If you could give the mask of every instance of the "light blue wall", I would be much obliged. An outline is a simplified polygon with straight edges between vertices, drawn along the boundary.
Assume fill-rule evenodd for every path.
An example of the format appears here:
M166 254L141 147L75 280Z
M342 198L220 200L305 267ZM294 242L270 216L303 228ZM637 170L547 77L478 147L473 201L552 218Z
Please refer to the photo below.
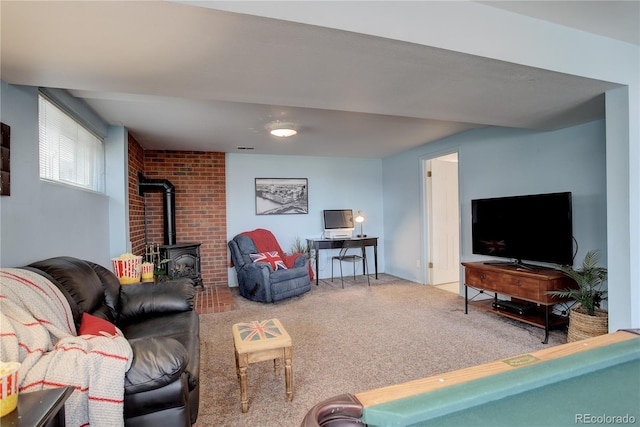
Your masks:
M470 199L506 195L567 191L573 192L574 218L574 233L579 244L578 260L591 248L601 249L605 260L607 251L606 220L605 132L604 120L553 132L538 132L499 128L489 128L470 131L383 160L227 154L227 193L228 237L259 227L272 230L287 251L296 237L318 237L322 230L321 210L328 208L350 208L368 213L364 233L380 236L379 267L381 271L421 283L423 274L415 261L422 258L424 230L422 212L424 188L421 183L421 167L422 159L453 151L459 151L460 168L461 226L462 260L478 259L471 254L470 233ZM256 177L309 178L309 215L255 215L254 181ZM320 261L320 278L330 277L330 261L322 251ZM230 284L236 285L235 271L229 269Z
M107 164L105 168L106 180L106 194L109 198L109 226L110 257L116 257L123 253L131 253L131 247L129 221L128 154L128 144L124 142L128 140L128 132L123 126L110 126L105 146L105 156Z
M273 232L284 251L290 251L296 237L303 239L320 237L323 231L321 211L325 209L336 209L349 208L355 211L361 210L366 217L363 230L366 235L381 236L383 229L383 213L381 159L375 159L258 155L248 154L227 154L226 159L227 207L227 232L229 240L239 233L257 228L266 228ZM255 178L307 178L309 190L309 214L291 215L256 215L254 184ZM330 277L332 251L320 251L319 266L321 278ZM229 269L229 282L231 286L237 286L236 271ZM380 272L385 264L382 254L379 259ZM383 246L379 248L379 254L384 253ZM374 262L370 260L372 272Z
M626 319L636 314L635 328L640 326L640 277L632 272L629 277L624 275L628 268L638 270L640 262L631 255L638 252L638 228L640 224L640 211L633 207L640 195L639 187L634 185L639 173L638 166L634 167L634 162L640 162L640 138L633 138L629 131L630 127L629 116L630 107L629 88L623 87L606 92L605 96L607 156L607 166L608 245L609 249L608 268L608 281L609 291L608 298L610 331L634 326L634 323L629 324ZM637 126L639 114L634 117Z
M461 231L461 261L481 259L471 253L471 199L479 198L566 191L572 191L574 222L574 235L579 245L577 259L581 260L588 249L600 249L605 260L607 251L606 212L605 121L598 121L553 132L536 132L502 128L488 128L469 131L383 160L385 260L387 273L422 283L422 273L415 262L424 249L421 237L426 235L423 225L423 211L422 159L440 155L444 151L459 151Z
M53 256L70 255L105 263L109 262L109 239L105 232L109 227L107 211L109 200L105 195L42 181L39 177L38 94L37 88L8 85L2 81L1 92L1 121L11 127L11 195L0 197L0 266L6 267L23 265Z

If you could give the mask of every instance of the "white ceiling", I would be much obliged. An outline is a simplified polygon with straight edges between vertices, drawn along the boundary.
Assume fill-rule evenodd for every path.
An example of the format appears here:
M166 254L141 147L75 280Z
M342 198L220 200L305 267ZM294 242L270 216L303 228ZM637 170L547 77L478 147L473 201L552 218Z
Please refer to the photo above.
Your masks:
M480 3L550 22L634 44L640 45L640 2L636 0L610 1L580 1L576 0L564 1L508 1L478 1Z
M64 88L88 102L107 122L125 125L145 149L239 152L238 147L250 147L254 153L382 158L471 128L491 125L547 130L560 128L603 117L602 93L617 85L414 44L290 22L170 2L67 2L63 1L17 2L1 1L1 77L10 84ZM574 10L592 10L581 2L489 2L495 6L553 21L563 18L554 3L565 3ZM283 140L270 136L265 127L275 119L297 124L299 135ZM610 18L603 15L586 29L602 33ZM620 2L616 14L637 11L638 2ZM536 9L523 10L524 3L536 3ZM626 37L622 34L602 34L612 38ZM544 16L541 11L552 12L553 17ZM625 22L612 27L629 27ZM574 21L565 25L578 27Z

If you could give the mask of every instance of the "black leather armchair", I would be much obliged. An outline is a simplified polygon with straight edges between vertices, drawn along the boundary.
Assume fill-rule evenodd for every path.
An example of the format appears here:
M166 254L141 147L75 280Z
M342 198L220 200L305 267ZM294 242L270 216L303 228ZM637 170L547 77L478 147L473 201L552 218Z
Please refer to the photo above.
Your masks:
M119 327L133 349L133 361L125 377L124 413L125 425L133 427L155 425L189 426L197 420L199 400L199 317L193 309L194 287L190 278L157 283L143 283L121 286L117 278L112 272L97 264L70 257L58 257L37 262L23 268L36 272L47 278L59 288L68 300L77 329L85 312L109 321Z

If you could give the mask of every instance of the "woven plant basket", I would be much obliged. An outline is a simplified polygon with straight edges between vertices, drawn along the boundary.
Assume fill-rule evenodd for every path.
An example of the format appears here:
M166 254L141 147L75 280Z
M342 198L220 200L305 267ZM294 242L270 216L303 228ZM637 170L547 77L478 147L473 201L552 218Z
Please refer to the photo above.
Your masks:
M583 307L571 309L569 323L567 341L572 342L596 336L603 335L608 333L608 312L596 308L594 316L589 316Z

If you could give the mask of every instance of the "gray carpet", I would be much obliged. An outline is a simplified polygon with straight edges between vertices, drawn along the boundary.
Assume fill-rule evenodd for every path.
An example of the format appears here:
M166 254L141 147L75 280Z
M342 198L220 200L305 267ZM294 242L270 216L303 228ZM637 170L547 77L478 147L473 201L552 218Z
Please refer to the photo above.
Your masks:
M547 345L542 344L543 330L471 307L468 315L464 315L464 300L454 293L381 275L379 281L372 278L370 288L362 276L345 282L345 289L341 288L340 281L322 281L305 295L275 304L252 303L235 293L236 309L230 312L201 315L201 389L200 412L196 427L215 426L287 427L299 426L306 412L318 402L343 393L355 393L428 376L533 351L566 342L566 332L552 331ZM272 361L249 365L249 411L243 414L241 410L239 385L236 377L231 326L238 322L279 318L293 340L293 403L285 400L284 372L275 377Z

